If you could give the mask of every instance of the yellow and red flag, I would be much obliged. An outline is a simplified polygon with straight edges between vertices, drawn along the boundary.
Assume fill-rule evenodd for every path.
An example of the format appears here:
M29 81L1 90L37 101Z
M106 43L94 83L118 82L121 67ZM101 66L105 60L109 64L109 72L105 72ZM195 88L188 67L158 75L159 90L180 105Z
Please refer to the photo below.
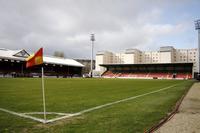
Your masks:
M33 56L29 56L26 60L27 61L26 64L26 68L31 67L37 65L43 64L43 48L40 48Z

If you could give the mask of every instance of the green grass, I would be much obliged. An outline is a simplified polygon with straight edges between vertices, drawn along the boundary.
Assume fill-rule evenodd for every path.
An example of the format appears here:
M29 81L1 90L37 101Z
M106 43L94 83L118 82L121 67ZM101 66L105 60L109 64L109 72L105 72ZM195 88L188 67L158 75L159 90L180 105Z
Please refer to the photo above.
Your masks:
M97 110L75 117L46 125L27 119L5 113L0 111L0 133L5 132L25 132L44 133L48 132L57 133L86 133L115 133L144 132L144 130L148 129L163 118L169 112L170 112L175 104L180 98L190 87L194 81L190 80L150 80L116 79L45 79L46 98L47 108L47 112L53 112L74 113L93 107L126 98L146 93L153 91L176 84L178 85L167 90L152 94L125 102L117 104ZM0 108L3 108L17 112L41 112L43 108L42 103L41 79L36 78L32 79L23 78L15 79L10 78L6 79L0 78Z

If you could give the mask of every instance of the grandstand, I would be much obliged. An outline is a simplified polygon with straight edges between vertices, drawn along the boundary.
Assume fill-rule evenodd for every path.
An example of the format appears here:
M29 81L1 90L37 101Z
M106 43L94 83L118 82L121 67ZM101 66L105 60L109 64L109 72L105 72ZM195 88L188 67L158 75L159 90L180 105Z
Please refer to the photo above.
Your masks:
M133 78L152 79L191 79L192 77L192 72L193 64L191 63L162 63L158 64L104 64L100 65L106 68L106 70L102 75L102 77L107 78Z
M1 48L0 51L0 77L40 77L41 75L41 66L45 67L44 68L44 75L50 77L72 77L77 76L75 77L81 76L82 72L82 68L85 66L80 63L72 59L58 58L59 57L45 56L43 57L44 63L44 64L37 66L32 67L27 69L25 66L26 66L26 58L31 55L25 50L24 49L20 50L12 50Z

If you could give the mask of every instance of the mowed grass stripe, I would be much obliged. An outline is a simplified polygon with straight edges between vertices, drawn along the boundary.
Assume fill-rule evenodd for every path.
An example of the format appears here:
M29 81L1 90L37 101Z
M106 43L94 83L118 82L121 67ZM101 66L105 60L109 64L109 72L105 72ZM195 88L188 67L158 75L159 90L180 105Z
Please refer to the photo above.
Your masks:
M47 111L52 112L63 112L72 113L81 111L89 108L108 103L116 101L130 97L142 94L172 85L172 84L184 82L182 81L170 81L162 80L158 81L148 80L132 80L116 79L112 80L108 79L91 79L87 80L83 79L45 79ZM1 85L7 84L6 90L5 88L4 91L2 95L0 103L0 107L19 112L38 112L42 111L42 100L41 79L6 79ZM17 102L18 104L14 104Z
M61 131L75 131L79 133L88 131L89 129L89 133L93 133L92 132L94 129L95 133L101 132L122 133L142 133L151 127L158 122L171 111L176 102L182 95L191 85L189 82L179 85L171 89L166 90L152 95L148 95L144 97L133 100L128 101L123 103L124 104L117 104L108 108L104 108L87 114L85 114L84 118L85 119L80 122L75 123L77 124L69 125L65 124L65 129ZM58 130L56 131L60 131L62 130ZM75 130L72 129L75 128Z
M108 103L94 107L84 110L81 111L73 114L70 116L65 116L53 119L47 121L47 123L53 122L64 119L76 116L82 115L82 114L94 111L100 109L111 106L117 104L129 101L135 99L149 95L163 91L168 90L166 89L170 89L180 84L182 83L180 83L178 84L177 84L163 88L153 91L146 93L131 97L123 99L109 103Z
M169 86L174 84L183 83L172 88L152 95L148 95L138 99L125 102L122 104L117 104L108 108L104 108L70 119L66 119L61 122L44 126L40 125L36 122L9 115L6 113L0 112L0 132L19 132L42 133L51 132L49 133L61 132L74 133L72 132L81 133L86 132L90 133L109 132L125 133L134 132L143 132L164 117L169 112L176 102L193 83L193 81L161 80L143 80L109 79L46 79L46 86L48 86L47 93L47 101L49 109L66 112L67 111L73 111L87 109L86 107L94 107L94 105L101 105L101 103L107 103L107 101L114 101L132 96L134 96ZM40 79L0 79L0 107L5 106L16 110L20 112L24 109L24 112L32 112L36 110L38 111L38 107L42 108L42 104L39 104L38 101L42 102L43 101L33 98L38 98L42 99L40 83ZM9 94L11 98L7 98ZM50 104L51 100L54 104ZM25 84L21 81L26 81ZM9 88L7 89L1 89L3 88Z

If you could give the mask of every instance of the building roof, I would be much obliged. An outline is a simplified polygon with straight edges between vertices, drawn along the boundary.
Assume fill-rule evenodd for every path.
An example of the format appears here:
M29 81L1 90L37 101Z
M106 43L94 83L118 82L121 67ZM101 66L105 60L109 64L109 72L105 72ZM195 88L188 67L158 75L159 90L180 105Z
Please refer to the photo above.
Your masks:
M80 63L72 59L69 59L56 57L51 56L53 57L49 56L44 56L43 59L45 63L52 64L56 64L63 65L72 66L83 67L85 66Z
M25 50L24 49L20 50L11 50L3 48L0 48L0 59L8 59L13 60L26 61L26 58L31 55ZM61 58L52 56L45 56L44 54L43 59L44 63L51 64L61 65L72 66L83 67L85 66L80 63L72 59Z
M186 65L193 66L193 63L189 63L187 62L185 63L151 63L137 64L101 64L99 65L104 67L115 66L120 67L129 66L167 66L178 65L182 65L182 66Z

